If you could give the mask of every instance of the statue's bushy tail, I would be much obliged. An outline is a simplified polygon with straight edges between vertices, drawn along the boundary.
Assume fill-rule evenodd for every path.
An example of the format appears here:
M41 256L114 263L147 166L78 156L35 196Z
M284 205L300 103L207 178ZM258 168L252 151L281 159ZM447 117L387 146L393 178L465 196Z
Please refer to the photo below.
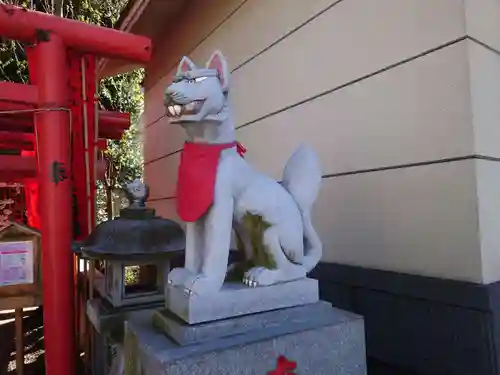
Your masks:
M294 198L302 215L305 241L304 257L301 263L307 270L308 272L314 268L320 260L322 256L322 244L320 239L312 224L311 215L312 207L318 195L322 177L322 173L318 157L315 151L303 144L292 154L287 163L283 174L282 185Z

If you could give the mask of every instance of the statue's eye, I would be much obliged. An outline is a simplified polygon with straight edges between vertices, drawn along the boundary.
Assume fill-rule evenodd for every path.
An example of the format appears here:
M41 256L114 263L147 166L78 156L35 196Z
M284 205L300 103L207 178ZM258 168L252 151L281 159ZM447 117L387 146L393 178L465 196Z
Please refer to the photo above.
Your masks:
M195 77L195 82L198 83L203 81L208 77L197 77L196 79Z

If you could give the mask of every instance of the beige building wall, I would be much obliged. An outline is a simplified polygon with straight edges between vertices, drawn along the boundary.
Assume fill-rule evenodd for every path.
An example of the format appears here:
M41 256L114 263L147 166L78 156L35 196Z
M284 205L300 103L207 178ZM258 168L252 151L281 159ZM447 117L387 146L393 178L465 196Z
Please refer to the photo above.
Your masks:
M324 182L315 210L315 223L324 242L324 261L429 276L487 283L500 279L500 146L500 3L495 0L307 0L199 0L193 2L178 21L155 40L154 59L147 69L145 118L145 176L151 187L151 204L162 215L176 219L175 206L176 170L184 137L181 129L168 123L162 103L163 93L181 56L187 54L197 63L204 63L214 49L222 49L232 69L231 99L235 113L238 139L248 148L247 159L260 170L279 179L287 159L300 142L305 141L318 151L324 167Z

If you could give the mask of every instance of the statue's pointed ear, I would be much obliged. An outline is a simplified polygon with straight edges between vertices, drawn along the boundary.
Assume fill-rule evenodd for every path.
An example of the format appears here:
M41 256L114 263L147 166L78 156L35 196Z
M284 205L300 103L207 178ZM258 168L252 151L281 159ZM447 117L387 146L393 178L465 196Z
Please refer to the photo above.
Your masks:
M220 51L215 51L207 62L206 67L209 69L214 69L218 71L219 76L221 84L223 91L227 91L229 88L229 79L230 73L228 67L227 61L223 55Z
M177 71L177 75L179 75L188 71L196 69L196 65L186 56L184 56L181 60L178 66Z

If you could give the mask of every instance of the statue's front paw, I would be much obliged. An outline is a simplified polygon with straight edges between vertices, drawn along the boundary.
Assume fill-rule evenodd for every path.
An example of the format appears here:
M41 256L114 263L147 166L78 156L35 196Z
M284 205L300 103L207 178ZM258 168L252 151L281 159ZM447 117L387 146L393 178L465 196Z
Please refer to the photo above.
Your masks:
M222 285L220 281L208 277L202 274L197 275L193 275L187 279L184 283L184 292L188 295L206 295L215 293L219 292Z
M247 271L244 275L243 279L243 283L251 287L272 285L282 280L282 274L280 270L271 270L264 267L254 267Z
M185 268L174 268L168 275L168 284L174 286L183 286L186 281L187 280L194 275L193 274L192 272Z

